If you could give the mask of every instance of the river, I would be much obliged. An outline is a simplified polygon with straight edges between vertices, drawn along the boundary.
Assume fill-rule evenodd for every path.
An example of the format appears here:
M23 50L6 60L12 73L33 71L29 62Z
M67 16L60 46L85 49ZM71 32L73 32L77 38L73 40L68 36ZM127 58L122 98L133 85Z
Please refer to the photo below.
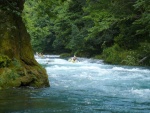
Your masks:
M68 62L68 60L59 58L59 56L52 55L48 55L44 58L40 58L36 57L36 59L47 71L51 86L52 87L36 89L31 87L29 88L14 89L0 90L0 112L3 113L150 113L150 67L121 66L104 64L102 60L89 59L85 58L78 58L79 62L75 63Z

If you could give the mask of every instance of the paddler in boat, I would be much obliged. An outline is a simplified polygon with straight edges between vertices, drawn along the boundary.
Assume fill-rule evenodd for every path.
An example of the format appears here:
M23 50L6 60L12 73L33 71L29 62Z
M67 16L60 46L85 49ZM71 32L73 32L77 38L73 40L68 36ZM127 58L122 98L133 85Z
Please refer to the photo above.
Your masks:
M74 62L72 63L76 62L77 58L74 54L74 57L73 57L68 60L70 62Z
M74 57L72 59L74 63L77 59L77 58L74 54Z

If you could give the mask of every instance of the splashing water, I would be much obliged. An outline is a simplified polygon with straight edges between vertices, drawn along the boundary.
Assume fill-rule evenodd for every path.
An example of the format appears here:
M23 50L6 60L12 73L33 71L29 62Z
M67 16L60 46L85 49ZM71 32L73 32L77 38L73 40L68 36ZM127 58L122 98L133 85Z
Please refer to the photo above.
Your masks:
M105 64L100 60L88 59L82 58L78 58L79 62L75 63L68 62L67 60L59 58L59 56L47 56L44 58L40 58L36 57L36 60L45 67L49 76L51 87L49 88L38 89L26 88L25 89L3 90L0 93L0 110L4 112L22 112L52 113L113 113L150 113L150 68L139 67L123 66L109 65Z

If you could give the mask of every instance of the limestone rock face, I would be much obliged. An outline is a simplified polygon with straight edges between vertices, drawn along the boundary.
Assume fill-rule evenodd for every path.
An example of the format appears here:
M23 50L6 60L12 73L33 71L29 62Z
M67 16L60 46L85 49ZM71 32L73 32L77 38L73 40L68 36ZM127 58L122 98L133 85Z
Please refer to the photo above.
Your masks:
M21 14L23 9L24 0L7 0L7 3L5 0L1 0L3 1L0 1L0 47L0 89L4 88L17 87L26 86L41 87L45 87L49 86L48 75L46 74L46 70L39 65L34 58L34 54L33 53L30 42L30 37L26 30L25 26L22 20Z

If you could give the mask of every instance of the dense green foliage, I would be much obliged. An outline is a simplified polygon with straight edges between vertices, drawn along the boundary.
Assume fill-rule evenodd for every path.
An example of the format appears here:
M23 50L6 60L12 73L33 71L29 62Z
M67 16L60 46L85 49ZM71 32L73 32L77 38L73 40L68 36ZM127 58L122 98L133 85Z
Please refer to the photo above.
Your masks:
M136 65L150 65L150 4L150 0L60 0L56 1L42 0L26 0L24 12L24 20L28 29L28 31L31 37L34 51L42 52L47 53L58 53L56 54L65 53L75 54L78 56L90 57L99 56L107 62L115 64Z

